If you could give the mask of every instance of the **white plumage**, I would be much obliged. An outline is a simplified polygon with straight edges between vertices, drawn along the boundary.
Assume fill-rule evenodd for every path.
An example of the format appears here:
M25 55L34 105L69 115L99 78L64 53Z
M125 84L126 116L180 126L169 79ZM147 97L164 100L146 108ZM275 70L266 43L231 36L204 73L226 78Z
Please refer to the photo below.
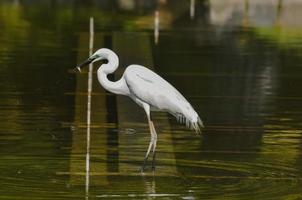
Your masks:
M178 91L169 83L154 72L147 68L139 65L131 65L127 67L121 79L115 82L110 81L107 77L107 75L114 72L118 68L119 60L117 55L112 51L103 47L97 51L84 62L76 68L79 69L86 64L100 60L108 60L108 64L102 64L97 71L98 79L101 85L107 90L113 93L129 96L132 99L145 110L148 119L151 136L151 140L145 158L142 168L142 172L144 170L147 159L152 147L153 157L153 162L152 166L155 170L155 154L157 135L150 115L150 111L166 111L175 116L179 122L184 124L188 127L195 130L196 132L200 132L200 128L203 127L203 123L197 113L183 95Z
M190 128L194 129L196 132L200 132L200 125L202 128L203 124L198 115L187 100L169 83L161 77L154 72L149 69L139 65L131 65L126 68L123 76L130 91L130 96L135 102L137 98L138 99L147 103L151 106L151 110L156 111L166 111L175 116L180 123L184 123Z

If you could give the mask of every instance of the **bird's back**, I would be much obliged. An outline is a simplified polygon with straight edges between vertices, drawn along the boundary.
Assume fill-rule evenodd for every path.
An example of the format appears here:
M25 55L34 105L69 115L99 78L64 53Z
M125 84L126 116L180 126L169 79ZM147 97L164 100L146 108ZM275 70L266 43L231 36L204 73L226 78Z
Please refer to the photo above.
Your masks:
M131 65L124 71L124 78L127 84L132 95L142 101L157 109L166 111L175 116L180 122L185 123L189 127L194 129L199 133L199 127L203 125L197 113L183 95L169 83L161 77L151 70L142 66L138 65Z

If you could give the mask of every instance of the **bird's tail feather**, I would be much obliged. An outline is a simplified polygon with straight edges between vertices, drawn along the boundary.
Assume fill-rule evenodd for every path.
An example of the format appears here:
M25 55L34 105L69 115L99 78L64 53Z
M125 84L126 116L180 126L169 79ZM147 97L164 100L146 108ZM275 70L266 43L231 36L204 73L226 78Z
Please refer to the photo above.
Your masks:
M196 133L201 133L201 128L205 127L204 126L202 120L198 117L197 116L197 121L191 121L190 124L189 128L192 128L190 129L195 130Z
M196 114L198 116L193 119L188 118L181 114L180 114L176 116L177 120L177 121L181 123L181 124L185 124L186 126L192 130L193 130L197 133L201 133L201 128L205 127L204 126L202 121L200 117Z

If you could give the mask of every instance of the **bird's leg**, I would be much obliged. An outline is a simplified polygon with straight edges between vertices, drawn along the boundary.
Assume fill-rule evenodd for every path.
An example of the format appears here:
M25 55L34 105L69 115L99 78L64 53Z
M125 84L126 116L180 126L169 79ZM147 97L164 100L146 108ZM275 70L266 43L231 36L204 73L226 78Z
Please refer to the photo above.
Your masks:
M149 127L151 135L151 138L148 149L145 156L143 164L141 170L143 172L145 168L146 164L147 161L150 153L152 147L153 155L154 158L154 143L156 147L156 132L154 135L153 128L154 130L153 123L148 117L148 119Z
M153 147L153 158L154 156L155 149L154 145L154 143L156 147L156 140L157 138L156 133L154 128L153 123L151 120L150 115L150 105L149 105L146 103L142 103L143 107L145 110L148 120L149 127L151 135L151 138L148 149L145 156L143 164L141 170L143 172L145 168L147 160L148 160L148 157L152 147Z
M152 153L153 157L152 164L152 170L155 171L155 168L156 154L157 138L157 134L153 123L151 120L151 126L150 130L152 130L152 137L154 141L153 146Z
M148 161L149 154L151 150L153 143L151 138L148 149L145 156L141 171L144 171L146 165L147 159ZM150 126L150 121L149 123L149 128ZM151 131L151 128L150 129Z

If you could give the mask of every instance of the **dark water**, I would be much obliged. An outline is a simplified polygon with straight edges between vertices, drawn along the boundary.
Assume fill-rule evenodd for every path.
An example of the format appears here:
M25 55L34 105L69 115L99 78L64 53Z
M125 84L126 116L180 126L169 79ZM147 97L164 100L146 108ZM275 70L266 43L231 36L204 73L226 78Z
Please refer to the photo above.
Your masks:
M302 1L239 1L196 0L190 11L190 1L181 0L165 1L64 1L48 0L40 1L0 1L0 189L0 199L195 199L302 199L302 97L301 93L302 77L302 25L301 21ZM159 136L158 142L157 169L154 175L150 169L143 175L138 172L149 141L149 131L145 116L141 109L125 97L117 97L103 90L97 82L95 73L92 97L92 117L89 188L85 175L86 133L87 73L76 74L69 72L76 64L88 56L88 29L90 16L95 17L95 48L108 47L117 52L120 58L121 69L114 77L119 77L125 66L136 63L151 67L181 91L198 111L206 126L201 135L197 135L176 122L172 117L164 113L154 113L153 117ZM159 38L154 38L154 15L156 9L159 13Z

